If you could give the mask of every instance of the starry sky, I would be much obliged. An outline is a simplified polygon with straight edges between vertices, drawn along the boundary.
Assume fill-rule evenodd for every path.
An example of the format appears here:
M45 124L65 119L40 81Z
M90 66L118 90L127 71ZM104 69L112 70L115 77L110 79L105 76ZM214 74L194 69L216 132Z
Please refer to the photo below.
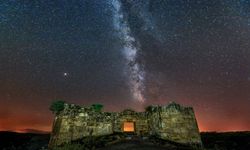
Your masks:
M6 130L23 131L27 129L34 129L46 131L51 131L53 115L49 110L50 103L56 99L62 99L71 103L76 103L82 105L89 105L95 103L103 103L106 111L120 111L127 107L140 111L146 106L152 104L158 104L165 105L172 101L194 108L200 131L223 131L250 130L250 69L250 0L52 0L0 0L0 130ZM124 48L129 45L130 50L134 50L132 59L127 59L124 55ZM133 94L134 90L143 96L143 101L137 100Z

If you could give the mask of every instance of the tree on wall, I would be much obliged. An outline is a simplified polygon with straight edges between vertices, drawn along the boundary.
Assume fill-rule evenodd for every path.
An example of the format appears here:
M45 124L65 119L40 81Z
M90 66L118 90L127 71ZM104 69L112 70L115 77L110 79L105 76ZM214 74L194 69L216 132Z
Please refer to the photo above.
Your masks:
M102 110L103 106L102 104L92 104L91 107L96 111L100 112Z
M148 112L152 112L153 109L152 106L148 106L144 109Z
M53 101L49 109L55 114L59 114L64 108L65 101L61 100L55 100L57 101Z

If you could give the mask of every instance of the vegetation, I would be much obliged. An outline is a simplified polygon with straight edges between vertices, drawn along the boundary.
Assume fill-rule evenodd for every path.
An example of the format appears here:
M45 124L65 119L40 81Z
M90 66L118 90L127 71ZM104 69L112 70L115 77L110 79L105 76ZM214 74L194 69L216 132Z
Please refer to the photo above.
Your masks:
M65 101L59 100L57 100L53 102L52 103L49 109L55 114L59 114L64 108Z
M209 132L205 132L201 133L202 142L205 150L250 150L250 131L246 132L229 132L223 133ZM28 133L24 134L9 132L0 132L0 150L47 150L47 146L49 141L50 134L32 134ZM118 141L125 138L127 134L117 133L119 134L100 137L93 137L89 139L82 140L81 142L66 144L62 146L53 148L53 150L88 150L93 149L108 150L112 150L112 144L110 146L106 145L106 148L103 148L107 142L108 143L114 143L115 147L117 142L112 141ZM155 137L149 137L149 140L153 143L151 148L149 144L145 149L157 149L157 145L165 145L166 149L173 150L181 150L182 144L175 147L170 142L169 147L167 142L162 140ZM127 148L125 146L132 143L132 146L137 144L138 149L143 149L144 145L139 145L143 143L136 143L134 144L132 140L129 144L123 143L118 144L123 148L120 148L124 150L129 149L133 150L131 147ZM93 142L95 145L95 147L92 146ZM188 150L187 148L183 149ZM152 147L155 146L156 148Z
M153 110L152 106L148 106L144 109L148 112L151 112Z
M102 104L92 104L91 106L95 111L100 112L102 110L103 106Z
M54 150L82 150L86 149L82 144L76 143L71 143L73 144L69 143L71 144L65 144L65 145L61 147L56 147L52 149Z

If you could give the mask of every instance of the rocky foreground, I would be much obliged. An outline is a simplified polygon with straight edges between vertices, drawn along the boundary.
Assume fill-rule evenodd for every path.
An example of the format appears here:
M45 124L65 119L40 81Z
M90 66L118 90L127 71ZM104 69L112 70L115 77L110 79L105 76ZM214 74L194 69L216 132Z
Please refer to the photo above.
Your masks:
M223 133L209 132L207 133L201 133L202 140L203 144L205 150L250 150L250 132L233 132ZM0 132L0 150L44 150L48 149L47 147L49 139L49 134L24 134L9 132ZM176 145L172 143L169 143L156 140L154 142L146 140L142 141L135 138L136 139L129 139L115 142L110 144L103 147L95 148L98 150L188 150L192 148L186 147L182 145ZM75 143L71 145L65 145L65 147L60 147L55 150L83 150L82 145L83 144Z
M151 143L151 142L135 140L125 140L127 141L123 141L107 146L106 147L97 149L98 150L167 150L165 149L170 150L191 150L192 148L177 147L177 146L170 145L166 145L162 146Z

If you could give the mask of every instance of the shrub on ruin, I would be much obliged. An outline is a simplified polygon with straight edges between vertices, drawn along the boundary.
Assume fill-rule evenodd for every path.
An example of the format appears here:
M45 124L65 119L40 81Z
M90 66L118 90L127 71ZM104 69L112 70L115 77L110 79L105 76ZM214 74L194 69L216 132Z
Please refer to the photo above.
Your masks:
M102 104L92 104L91 106L95 111L100 112L102 110L103 106Z
M59 100L57 100L53 102L52 103L49 109L55 114L59 114L64 108L65 101Z

